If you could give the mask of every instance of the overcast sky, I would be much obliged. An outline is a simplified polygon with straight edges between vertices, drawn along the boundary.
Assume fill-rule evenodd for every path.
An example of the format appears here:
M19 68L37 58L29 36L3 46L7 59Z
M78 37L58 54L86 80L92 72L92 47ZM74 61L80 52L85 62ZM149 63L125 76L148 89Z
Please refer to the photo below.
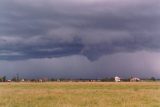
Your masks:
M25 78L55 77L56 78L98 78L111 77L117 75L123 77L137 76L138 77L160 77L160 0L1 0L0 3L0 75L4 75L11 77L17 74Z

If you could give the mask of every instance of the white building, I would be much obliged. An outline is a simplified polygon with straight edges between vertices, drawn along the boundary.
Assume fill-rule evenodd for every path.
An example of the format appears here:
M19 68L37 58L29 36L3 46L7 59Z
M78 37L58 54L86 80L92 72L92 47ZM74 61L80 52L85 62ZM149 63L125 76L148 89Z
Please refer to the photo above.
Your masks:
M21 82L25 82L25 80L23 79L21 79Z
M7 82L12 82L12 80L7 80Z
M115 82L120 82L120 77L116 76L115 78Z
M135 77L133 78L131 78L130 81L133 82L139 82L141 80L139 78Z

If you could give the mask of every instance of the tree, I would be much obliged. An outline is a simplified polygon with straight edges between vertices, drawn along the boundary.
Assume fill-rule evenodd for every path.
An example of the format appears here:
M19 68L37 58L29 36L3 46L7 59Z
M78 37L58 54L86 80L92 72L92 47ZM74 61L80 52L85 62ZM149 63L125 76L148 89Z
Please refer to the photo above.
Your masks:
M56 81L56 79L52 78L51 77L50 81Z
M3 77L0 77L0 82L3 82Z
M6 76L2 76L4 77L0 77L0 82L6 82Z
M107 77L100 80L103 82L110 82L114 81L114 77L108 78Z
M151 77L150 80L155 81L156 81L156 78L155 77Z
M4 76L2 78L4 83L5 81L6 83L6 76Z
M17 81L17 78L15 77L14 76L11 80L15 82Z

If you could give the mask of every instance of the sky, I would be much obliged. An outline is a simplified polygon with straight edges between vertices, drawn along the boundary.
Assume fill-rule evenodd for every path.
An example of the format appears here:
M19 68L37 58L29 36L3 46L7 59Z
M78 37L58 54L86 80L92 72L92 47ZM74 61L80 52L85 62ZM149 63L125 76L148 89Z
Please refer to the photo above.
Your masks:
M1 0L0 3L0 75L5 75L8 77L14 77L17 73L24 78L39 78L43 77L54 78L97 78L112 77L117 75L123 78L134 76L143 78L146 77L153 77L160 78L160 10L160 0Z

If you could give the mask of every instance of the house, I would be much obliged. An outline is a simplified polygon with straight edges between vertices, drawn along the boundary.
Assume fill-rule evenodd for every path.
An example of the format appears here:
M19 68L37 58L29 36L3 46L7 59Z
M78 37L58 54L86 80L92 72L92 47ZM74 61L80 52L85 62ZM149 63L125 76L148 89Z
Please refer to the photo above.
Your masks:
M130 79L130 82L137 82L141 81L140 78L134 77Z
M120 77L116 76L115 78L115 82L120 82L120 80L121 82Z
M12 82L12 80L7 80L7 82Z
M23 79L21 79L21 82L25 82L25 80Z
M43 82L43 80L41 79L39 79L38 82Z

